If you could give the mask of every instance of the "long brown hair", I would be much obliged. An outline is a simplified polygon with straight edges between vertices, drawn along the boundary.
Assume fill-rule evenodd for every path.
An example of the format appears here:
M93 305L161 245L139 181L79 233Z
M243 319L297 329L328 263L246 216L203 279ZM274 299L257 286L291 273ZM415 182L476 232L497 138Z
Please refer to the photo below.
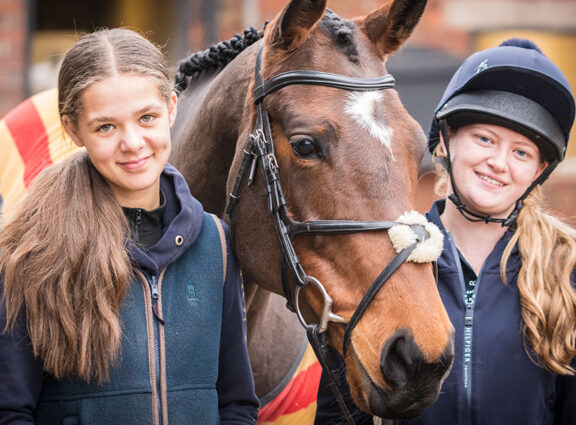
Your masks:
M87 154L82 152L43 171L36 179L23 203L0 232L0 271L4 277L7 323L5 332L9 332L21 314L25 314L27 327L34 353L41 359L45 370L58 378L72 376L87 382L102 382L108 379L110 366L117 362L122 336L119 311L133 272L125 246L129 228L121 207L108 184L92 164ZM74 124L82 110L81 94L91 85L117 73L139 73L154 78L166 102L171 97L172 85L164 56L156 46L135 32L125 29L100 30L82 37L66 54L59 75L59 111L61 117L68 116Z
M505 248L500 264L500 270L503 281L507 284L506 273L507 263L514 248L518 246L522 263L517 280L520 300L525 350L534 361L547 370L560 374L574 375L575 371L571 364L572 359L576 356L576 293L571 283L571 276L576 267L576 230L545 211L541 187L537 185L526 199L516 221L516 230ZM449 182L449 176L441 161L436 164L437 183L436 192L441 196L445 197ZM433 155L438 158L445 158L446 154L440 143Z

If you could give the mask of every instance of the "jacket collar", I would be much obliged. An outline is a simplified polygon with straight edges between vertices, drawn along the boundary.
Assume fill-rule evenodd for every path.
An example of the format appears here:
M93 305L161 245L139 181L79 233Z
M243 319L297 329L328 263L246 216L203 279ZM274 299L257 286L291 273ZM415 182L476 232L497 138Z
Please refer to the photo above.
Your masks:
M159 241L153 245L146 251L141 248L132 240L128 240L128 250L134 264L138 267L146 270L151 273L156 274L178 259L196 240L201 230L203 217L203 208L199 201L192 197L186 181L180 173L172 166L167 164L161 175L160 187L165 197L165 207L163 217L163 234Z

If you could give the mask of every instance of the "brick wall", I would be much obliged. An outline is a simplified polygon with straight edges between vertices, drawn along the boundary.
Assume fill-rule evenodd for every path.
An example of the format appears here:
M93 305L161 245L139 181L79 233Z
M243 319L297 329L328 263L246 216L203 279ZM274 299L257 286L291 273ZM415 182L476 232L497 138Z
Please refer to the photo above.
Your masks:
M4 116L10 109L24 99L25 95L26 45L27 11L26 4L26 0L0 0L0 117Z

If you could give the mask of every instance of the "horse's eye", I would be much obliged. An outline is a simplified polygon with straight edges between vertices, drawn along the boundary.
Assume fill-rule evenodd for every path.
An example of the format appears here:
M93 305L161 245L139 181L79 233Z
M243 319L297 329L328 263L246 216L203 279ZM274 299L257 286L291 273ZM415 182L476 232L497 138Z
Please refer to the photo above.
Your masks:
M316 144L312 139L304 138L298 138L296 139L292 139L290 142L293 152L298 156L307 159L321 158L323 156L321 151L318 148Z

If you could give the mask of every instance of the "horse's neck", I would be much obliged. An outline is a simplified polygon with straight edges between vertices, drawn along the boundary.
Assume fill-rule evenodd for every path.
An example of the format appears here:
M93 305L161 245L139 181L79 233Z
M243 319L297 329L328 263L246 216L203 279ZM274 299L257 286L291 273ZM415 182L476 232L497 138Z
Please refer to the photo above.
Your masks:
M247 54L239 56L216 75L199 76L181 96L177 119L173 132L173 150L171 161L182 173L188 182L192 193L204 206L207 211L222 216L226 200L226 187L228 172L234 157L238 140L242 130L243 115L248 100L253 64L252 55Z

